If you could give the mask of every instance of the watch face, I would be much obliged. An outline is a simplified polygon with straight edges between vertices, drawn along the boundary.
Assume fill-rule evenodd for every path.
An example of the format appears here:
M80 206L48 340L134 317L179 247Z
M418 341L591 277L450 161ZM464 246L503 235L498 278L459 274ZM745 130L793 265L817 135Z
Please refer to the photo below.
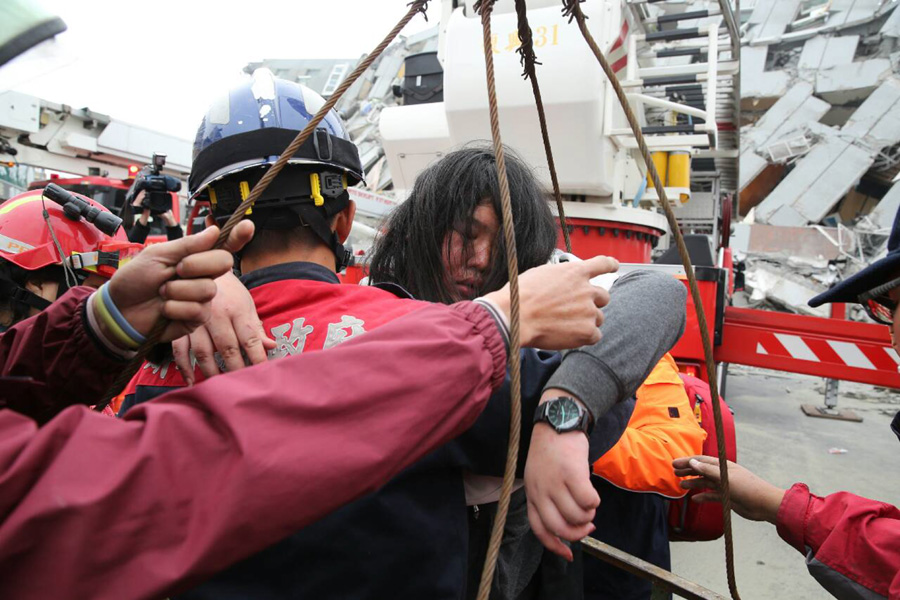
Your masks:
M581 414L578 406L571 398L560 398L550 403L547 413L549 423L557 430L566 430L575 428L579 421Z

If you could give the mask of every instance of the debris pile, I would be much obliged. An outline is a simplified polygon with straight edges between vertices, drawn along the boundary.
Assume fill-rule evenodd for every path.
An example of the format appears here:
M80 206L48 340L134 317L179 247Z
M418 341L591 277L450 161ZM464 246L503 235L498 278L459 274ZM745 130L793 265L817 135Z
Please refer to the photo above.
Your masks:
M806 300L884 253L887 236L900 203L900 79L900 12L897 0L758 0L742 18L742 128L740 158L740 214L746 218L736 229L734 238L736 257L743 260L750 304L825 316L824 312L806 307ZM860 313L851 313L850 317L864 319Z

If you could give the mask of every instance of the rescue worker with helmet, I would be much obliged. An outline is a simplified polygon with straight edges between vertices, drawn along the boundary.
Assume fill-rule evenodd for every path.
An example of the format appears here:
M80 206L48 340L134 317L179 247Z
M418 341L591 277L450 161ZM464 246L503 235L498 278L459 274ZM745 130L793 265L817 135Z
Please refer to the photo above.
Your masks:
M496 394L472 430L393 480L384 489L293 535L280 544L224 572L183 597L190 598L267 597L399 597L461 598L466 574L465 504L462 481L464 467L501 476L506 453L505 438L508 431L508 392ZM249 216L259 231L240 257L243 282L250 290L266 332L276 339L275 357L330 348L422 306L397 286L340 286L335 271L343 267L348 256L342 245L349 232L354 209L344 188L362 178L357 155L334 112L255 205ZM209 198L214 217L227 217L322 103L315 93L298 84L276 79L261 69L249 80L229 92L228 101L215 102L198 131L190 188L193 197ZM156 365L142 370L125 405L146 400L182 379L170 365ZM537 399L545 378L526 383L526 397ZM397 365L399 370L428 368L433 358L422 356L422 364ZM678 317L672 319L670 346L680 333ZM541 353L531 352L529 361L543 362ZM616 262L600 257L593 261L612 265ZM534 404L525 418L529 426ZM558 364L558 354L549 358Z
M363 178L358 152L333 110L260 198L247 218L257 226L254 238L242 252L239 263L243 283L251 293L265 332L276 341L270 357L281 357L332 347L422 306L418 303L400 300L387 291L356 286L342 286L336 273L348 265L351 254L343 245L349 234L356 208L346 189ZM233 88L209 109L197 132L189 189L193 200L210 202L211 218L224 223L285 148L325 101L316 93L303 85L275 78L268 69L260 69ZM186 385L185 377L172 365L166 364L143 370L128 386L121 413L171 388ZM201 369L187 378L196 381L204 379ZM197 360L208 360L200 352Z
M122 229L118 228L113 236L107 235L85 219L68 217L61 205L43 197L43 190L33 190L11 198L0 205L0 333L14 324L45 309L70 288L81 285L97 288L114 274L117 269L140 251L142 245L129 243ZM87 197L76 194L83 201L103 212L109 212L105 207Z

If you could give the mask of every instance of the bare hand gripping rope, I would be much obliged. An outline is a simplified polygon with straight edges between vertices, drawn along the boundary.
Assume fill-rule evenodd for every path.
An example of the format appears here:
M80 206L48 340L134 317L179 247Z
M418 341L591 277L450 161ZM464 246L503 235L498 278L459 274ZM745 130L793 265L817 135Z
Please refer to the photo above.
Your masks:
M424 14L429 0L414 0L406 14L370 55L366 57L343 82L307 125L296 137L254 187L247 198L240 204L222 228L214 248L221 248L225 243L232 230L241 220L287 163L314 131L320 122L335 105L346 91L369 67L380 55L412 18L418 13ZM158 343L168 323L166 319L161 318L153 327L146 340L138 349L136 355L123 369L110 387L102 401L94 409L100 412L121 392L140 367L149 353Z

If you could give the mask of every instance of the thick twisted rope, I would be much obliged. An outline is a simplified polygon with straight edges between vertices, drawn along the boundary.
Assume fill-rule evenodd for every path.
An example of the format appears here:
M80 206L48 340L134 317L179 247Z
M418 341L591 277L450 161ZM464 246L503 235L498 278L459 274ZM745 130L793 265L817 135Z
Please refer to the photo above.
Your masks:
M593 52L614 89L637 143L666 216L671 231L677 245L688 280L690 292L693 299L705 355L705 362L712 398L721 480L727 578L730 592L734 600L740 600L736 585L734 569L733 536L731 524L731 504L724 430L721 412L712 347L705 314L694 271L677 221L667 199L666 192L641 131L640 125L614 72L587 28L585 16L580 7L581 0L563 0L563 15L575 20L585 40Z
M315 130L318 125L339 100L349 87L368 69L412 18L418 13L424 14L429 0L415 0L409 3L409 10L372 53L367 56L341 84L304 128L294 139L253 188L248 196L237 208L222 227L214 248L222 248L234 227L238 224L288 162ZM102 401L94 407L99 413L121 392L143 363L147 356L158 343L168 324L167 319L161 318L154 326L144 342L138 349L136 355L123 369L111 385Z
M537 61L534 50L532 30L529 25L527 15L527 9L525 0L515 0L515 5L518 21L517 26L520 45L517 51L520 55L520 61L523 67L523 77L530 80L538 114L544 147L549 169L561 227L567 253L573 253L561 194L551 148L543 103L536 72L536 64L542 64Z
M494 573L505 526L515 474L520 437L521 419L521 371L519 317L518 263L511 201L500 128L495 82L490 17L495 0L479 1L475 7L476 11L480 11L482 24L488 96L492 137L498 174L504 236L505 241L511 300L509 365L510 369L510 422L508 451L498 507L493 525L478 594L478 600L488 600Z

